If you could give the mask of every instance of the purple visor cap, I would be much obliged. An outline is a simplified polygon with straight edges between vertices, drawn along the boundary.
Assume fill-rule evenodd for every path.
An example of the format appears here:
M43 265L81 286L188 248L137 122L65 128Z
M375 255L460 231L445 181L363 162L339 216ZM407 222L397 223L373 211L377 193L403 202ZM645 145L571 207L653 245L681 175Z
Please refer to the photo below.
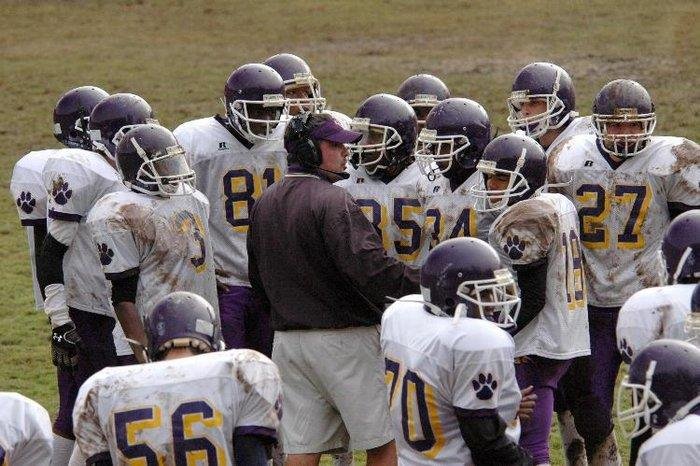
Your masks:
M357 143L363 137L362 133L357 132L344 129L335 119L331 118L312 131L311 136L313 140L325 140L337 143L347 144L352 143Z

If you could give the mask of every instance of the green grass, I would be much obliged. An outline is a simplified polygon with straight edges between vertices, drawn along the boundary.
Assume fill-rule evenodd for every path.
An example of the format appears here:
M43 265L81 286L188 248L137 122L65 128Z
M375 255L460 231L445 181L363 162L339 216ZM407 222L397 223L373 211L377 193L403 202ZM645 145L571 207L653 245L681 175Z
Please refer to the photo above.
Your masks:
M506 128L504 103L515 71L534 60L553 60L568 69L576 84L580 112L588 115L595 92L609 80L620 77L636 78L650 90L659 112L657 132L700 139L700 74L699 31L700 9L694 1L586 1L429 1L282 2L266 1L0 1L0 185L7 194L12 165L26 151L58 146L51 133L51 110L60 93L77 85L96 84L110 92L129 91L142 95L153 105L162 124L172 128L181 122L220 111L219 97L228 73L242 63L262 60L279 51L291 51L308 59L332 107L351 115L363 98L380 91L393 92L404 78L416 72L431 72L443 78L456 96L470 97L482 103L502 132ZM11 198L0 195L0 278L0 390L19 391L54 411L57 406L54 372L49 360L48 329L43 316L33 311L25 237L19 225ZM553 464L563 464L557 436L553 436Z

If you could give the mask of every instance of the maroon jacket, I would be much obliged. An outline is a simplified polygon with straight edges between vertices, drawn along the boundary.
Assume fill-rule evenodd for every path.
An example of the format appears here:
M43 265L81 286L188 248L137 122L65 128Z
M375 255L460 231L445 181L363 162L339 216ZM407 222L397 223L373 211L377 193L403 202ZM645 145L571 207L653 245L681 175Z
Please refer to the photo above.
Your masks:
M398 297L417 292L419 288L419 270L409 267L386 255L379 236L350 195L343 189L318 176L292 165L287 176L264 192L252 209L247 242L250 283L257 294L268 301L271 309L271 321L273 330L324 329L374 325L380 323L387 296Z

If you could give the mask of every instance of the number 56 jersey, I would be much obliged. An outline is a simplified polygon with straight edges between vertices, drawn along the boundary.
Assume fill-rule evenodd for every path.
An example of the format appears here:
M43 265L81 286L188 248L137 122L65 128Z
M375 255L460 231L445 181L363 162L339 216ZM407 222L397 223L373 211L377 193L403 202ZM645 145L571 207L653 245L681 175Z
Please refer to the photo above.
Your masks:
M506 432L514 442L518 441L519 424L516 415L521 397L515 376L513 339L494 324L480 319L439 317L425 310L422 295L409 295L392 304L383 314L380 341L385 361L385 379L387 386L391 421L396 440L400 465L472 465L471 454L461 434L455 411L479 415L497 413L509 426Z
M281 411L281 384L278 371L273 362L261 354L251 350L229 350L168 361L137 365L106 368L90 377L80 389L73 414L76 440L86 458L111 458L113 465L139 464L150 465L199 464L232 465L234 458L232 444L234 435L253 434L275 440Z
M549 182L567 184L557 190L572 200L577 209L580 222L580 237L584 250L589 304L601 307L619 307L637 290L659 285L659 266L656 253L660 249L663 233L670 221L668 203L679 203L689 206L700 206L700 147L694 142L679 137L653 137L642 151L628 158L614 169L603 154L594 135L579 135L562 144L548 158Z
M246 238L249 226L251 209L264 190L282 178L287 169L287 155L281 139L285 128L285 124L279 124L272 135L280 140L262 141L251 144L235 136L225 125L225 120L219 115L183 123L173 133L188 155L190 165L196 173L198 190L206 195L210 203L210 216L209 223L214 251L214 261L217 271L217 279L224 284L235 286L249 286Z

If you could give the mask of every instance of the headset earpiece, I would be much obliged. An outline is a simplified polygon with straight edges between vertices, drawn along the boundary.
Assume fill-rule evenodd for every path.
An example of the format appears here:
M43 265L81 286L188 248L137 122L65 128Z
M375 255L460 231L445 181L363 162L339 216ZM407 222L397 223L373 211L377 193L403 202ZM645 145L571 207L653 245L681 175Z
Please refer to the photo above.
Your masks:
M290 123L295 136L296 142L293 149L302 165L317 168L321 163L321 159L320 152L316 145L310 136L311 129L309 120L312 113L303 113L303 114L293 117Z

